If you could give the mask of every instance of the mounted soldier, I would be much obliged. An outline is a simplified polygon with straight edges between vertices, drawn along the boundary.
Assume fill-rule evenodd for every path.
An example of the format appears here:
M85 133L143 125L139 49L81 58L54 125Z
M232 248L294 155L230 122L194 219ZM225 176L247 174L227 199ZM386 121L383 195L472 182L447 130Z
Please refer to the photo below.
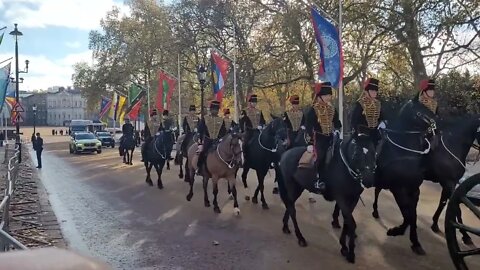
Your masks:
M168 110L164 110L162 114L162 120L160 124L159 130L162 131L173 131L173 130L175 127L175 120L171 117L169 116L169 112ZM173 133L172 134L173 136Z
M425 79L420 82L420 93L416 96L414 97L413 101L421 103L431 111L436 114L438 114L438 103L435 97L435 81L432 79Z
M291 104L292 108L284 113L284 119L286 123L288 131L288 136L290 145L288 146L293 147L294 143L300 130L300 129L305 130L304 121L305 121L303 111L299 108L299 104L300 100L298 95L292 95L289 99Z
M225 108L223 111L223 118L225 125L226 130L229 131L236 126L237 126L237 123L233 120L231 119L230 114L230 110L229 108Z
M199 138L199 146L197 150L199 154L197 165L197 173L201 170L206 158L206 154L211 146L218 142L222 137L226 135L227 131L223 119L218 114L220 107L220 102L213 100L210 105L210 115L203 116L198 126Z
M338 112L331 102L332 98L332 87L330 82L325 82L316 85L315 92L315 97L313 106L309 108L305 115L305 119L307 126L307 131L311 134L313 139L310 143L314 145L317 165L317 172L321 178L324 171L333 151L334 139L338 139L342 125L339 119ZM319 192L323 191L325 186L323 181L319 178L315 185Z
M381 102L377 99L379 80L374 78L368 78L364 85L364 90L361 97L354 105L351 117L351 125L352 133L356 134L360 133L368 133L372 140L376 147L381 138L378 128L385 128L385 123L381 122L384 118L382 110Z
M185 116L183 120L182 126L184 134L188 134L188 133L196 131L199 120L198 116L196 114L196 106L192 104L192 105L189 106L189 111L188 115Z
M155 136L159 133L161 124L157 109L155 107L150 113L150 118L147 122L148 126L148 129L143 133L145 134L144 143L142 146L142 162L144 161L144 157L143 155L145 146L149 144Z
M125 123L122 126L122 136L120 139L120 145L123 145L123 143L126 137L133 137L135 128L134 127L131 123L129 118L127 117L124 118Z
M248 145L251 138L253 137L254 133L258 133L265 127L266 123L264 116L261 110L256 108L258 99L256 94L253 94L248 97L248 107L244 110L242 110L241 115L241 122L240 126L242 132L245 132L244 154L248 154L248 149L247 145Z

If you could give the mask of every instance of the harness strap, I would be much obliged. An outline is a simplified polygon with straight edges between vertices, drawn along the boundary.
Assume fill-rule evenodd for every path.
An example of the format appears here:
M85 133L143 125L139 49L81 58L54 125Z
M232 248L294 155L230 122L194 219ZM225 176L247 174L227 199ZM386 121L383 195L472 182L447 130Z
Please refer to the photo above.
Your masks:
M426 141L428 145L427 149L426 149L423 151L416 150L405 147L400 145L396 143L389 137L388 133L386 133L386 136L387 140L395 146L401 149L406 151L423 155L427 154L430 152L431 146L430 142L426 139L424 140Z
M440 138L442 145L446 150L455 160L459 162L462 167L466 170L467 169L464 163L462 162L461 161L457 156L452 153L450 149L446 146L443 139L443 134Z
M270 149L264 146L261 142L261 137L263 133L263 130L260 130L260 133L258 137L258 142L261 148L268 151L273 153L277 152L278 146L278 142L275 147L276 148Z

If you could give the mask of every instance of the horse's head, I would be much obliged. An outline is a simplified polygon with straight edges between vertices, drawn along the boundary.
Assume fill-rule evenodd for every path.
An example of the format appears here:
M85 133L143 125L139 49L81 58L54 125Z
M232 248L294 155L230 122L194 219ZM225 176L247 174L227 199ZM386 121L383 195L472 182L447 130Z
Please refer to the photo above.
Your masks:
M243 133L237 133L233 132L229 134L228 134L222 142L224 142L226 146L227 145L228 145L228 149L229 150L225 151L231 153L236 164L240 164L242 161L242 149L241 142L243 137Z
M428 134L436 135L435 134L437 127L437 116L429 109L422 104L418 102L409 101L401 110L401 114L403 112L404 119L407 123L413 127L418 128L423 131L427 131Z
M353 171L353 174L358 176L358 177L362 182L364 186L369 187L373 186L374 182L374 177L376 166L376 153L372 138L364 133L358 133L353 135L348 144L346 148L345 154L348 161L350 167Z
M285 123L283 119L279 117L276 117L268 124L264 131L264 133L271 137L273 137L275 141L275 144L281 146L286 146L288 142L287 137L287 129Z

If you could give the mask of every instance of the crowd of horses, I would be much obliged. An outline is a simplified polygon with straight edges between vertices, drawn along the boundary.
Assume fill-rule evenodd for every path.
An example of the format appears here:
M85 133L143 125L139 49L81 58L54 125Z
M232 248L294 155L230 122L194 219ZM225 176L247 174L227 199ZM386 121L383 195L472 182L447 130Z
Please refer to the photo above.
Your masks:
M411 248L418 255L425 254L417 234L417 207L422 181L427 180L439 183L443 189L438 208L433 217L432 231L436 232L440 230L438 224L439 217L446 203L466 169L466 158L475 141L480 142L480 115L467 115L455 118L441 119L420 103L408 101L401 108L382 131L383 139L381 150L377 153L372 140L367 134L356 132L347 139L335 139L331 159L320 177L325 180L326 191L322 194L326 200L336 202L332 223L333 228L342 228L340 239L341 253L348 262L355 263L356 222L352 214L365 188L375 187L375 199L373 217L378 218L378 194L383 189L389 189L402 213L403 223L386 231L389 236L403 235L409 227ZM219 179L228 180L228 191L233 198L235 215L240 215L236 185L237 173L239 169L243 169L241 176L243 186L247 189L247 174L250 169L256 170L258 184L251 199L253 203L258 203L259 194L263 209L269 209L264 194L264 181L266 175L273 165L281 199L286 208L283 218L283 233L290 234L289 222L291 218L294 227L294 231L300 246L307 246L307 242L301 232L297 222L295 203L304 190L318 192L314 184L318 176L316 168L302 168L298 166L300 159L307 148L304 131L300 131L297 138L288 138L286 125L283 118L274 118L263 130L255 131L248 141L244 141L245 135L236 127L211 147L201 168L197 168L198 155L197 150L196 134L190 133L179 136L175 143L175 137L170 130L160 132L142 149L147 176L146 181L149 185L153 185L150 173L153 166L158 173L157 187L163 189L162 172L165 164L169 165L174 144L176 143L175 164L180 166L179 176L189 183L190 188L186 198L189 202L192 198L195 175L199 175L203 178L204 203L206 207L211 206L207 190L209 179L213 184L213 208L215 213L220 213L217 199ZM464 244L473 245L470 236L462 230ZM462 224L461 212L458 206L457 213L457 221ZM341 212L344 226L340 226L338 218ZM322 151L317 144L315 151ZM312 137L321 135L313 132ZM131 163L131 157L125 161ZM242 149L249 149L246 154Z

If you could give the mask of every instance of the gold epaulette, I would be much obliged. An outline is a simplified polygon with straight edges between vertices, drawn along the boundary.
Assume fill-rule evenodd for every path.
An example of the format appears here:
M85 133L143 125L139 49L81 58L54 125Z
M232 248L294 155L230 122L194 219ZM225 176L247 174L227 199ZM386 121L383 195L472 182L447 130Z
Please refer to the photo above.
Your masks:
M325 103L315 103L313 106L314 109L317 117L317 120L321 128L321 133L325 135L330 135L333 131L333 121L335 110L333 106L329 104Z
M364 96L358 100L363 110L363 114L365 117L367 124L369 128L377 128L379 120L381 108L381 103L379 100L370 98Z

